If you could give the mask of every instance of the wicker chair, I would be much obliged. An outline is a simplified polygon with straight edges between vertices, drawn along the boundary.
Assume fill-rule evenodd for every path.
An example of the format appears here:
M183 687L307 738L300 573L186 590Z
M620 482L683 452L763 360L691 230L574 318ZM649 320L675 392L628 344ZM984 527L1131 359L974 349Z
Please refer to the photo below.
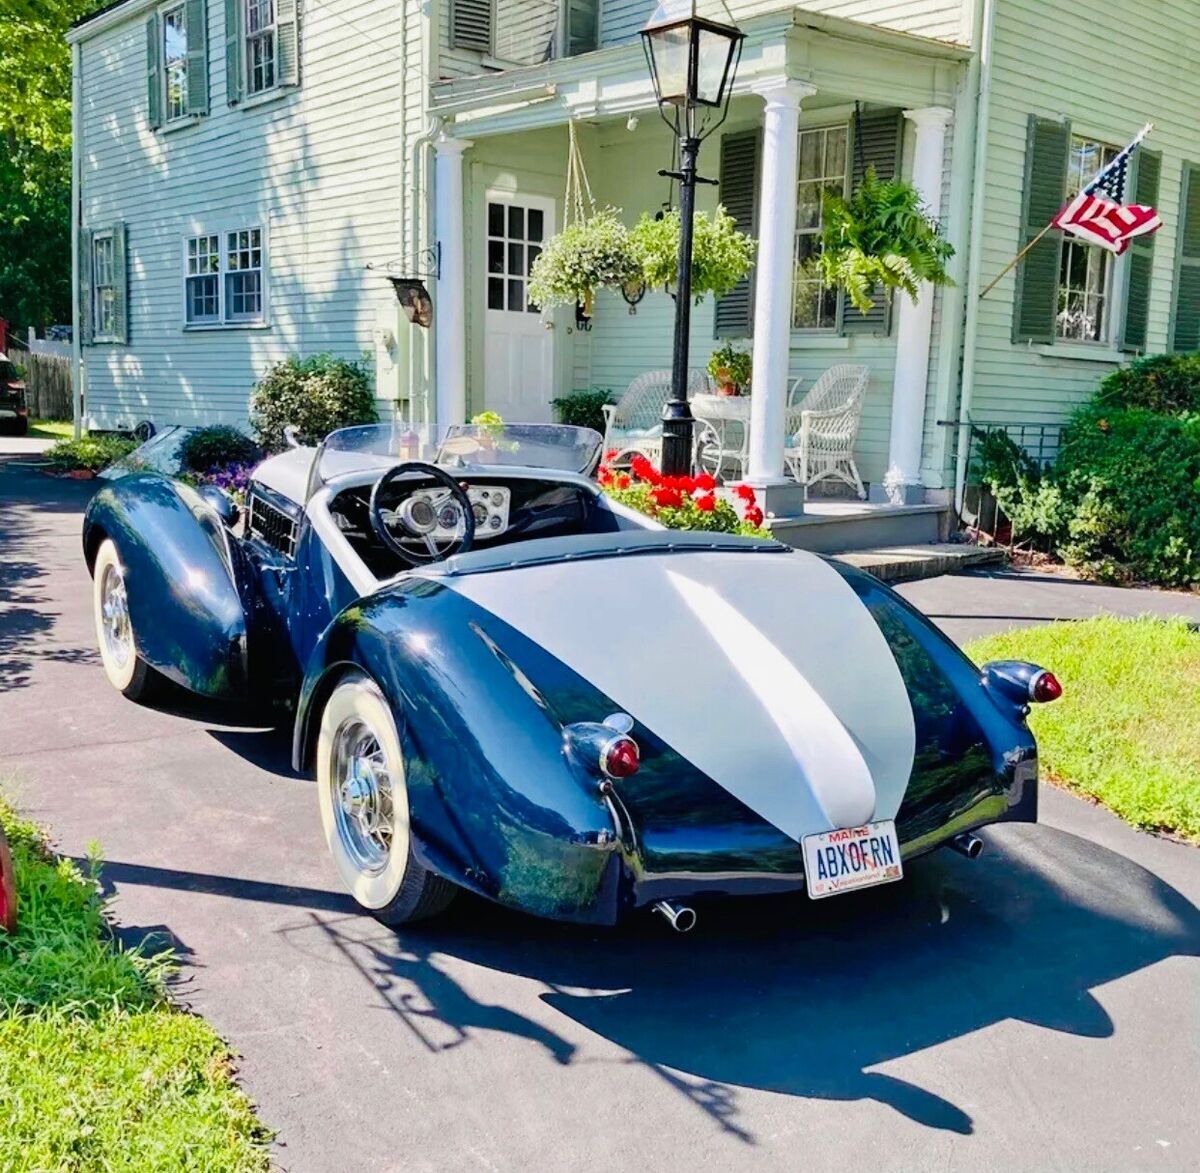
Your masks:
M671 396L671 371L652 371L636 377L616 405L604 405L603 411L606 423L603 451L617 453L609 463L625 463L634 453L640 453L657 462L661 457L663 407ZM704 371L695 369L689 372L688 397L708 390L708 379Z
M853 456L853 449L860 426L864 395L869 377L869 367L841 363L824 372L800 402L789 410L787 417L784 459L794 479L808 487L824 479L838 480L853 487L861 500L867 496Z

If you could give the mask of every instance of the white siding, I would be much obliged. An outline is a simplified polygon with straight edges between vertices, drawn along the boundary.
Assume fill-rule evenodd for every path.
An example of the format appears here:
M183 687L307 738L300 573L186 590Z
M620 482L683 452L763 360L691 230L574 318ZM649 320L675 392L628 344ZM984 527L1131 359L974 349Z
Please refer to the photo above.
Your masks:
M1156 237L1147 347L1151 353L1165 350L1172 294L1183 161L1200 159L1200 134L1193 114L1200 105L1200 76L1194 47L1200 40L1200 8L1189 0L1115 0L1102 24L1079 22L1077 7L1068 0L1006 0L997 11L992 110L987 140L988 164L981 259L984 283L999 273L1019 248L1027 116L1068 117L1077 131L1123 146L1147 120L1156 124L1147 146L1164 154L1158 206L1165 224ZM1099 379L1116 365L1114 354L1108 362L1066 357L1063 347L1034 348L1011 343L1015 275L1007 276L981 304L972 418L1017 421L1058 421L1094 390ZM1115 50L1113 27L1122 28L1120 51Z
M85 225L101 226L121 219L128 225L129 345L86 347L87 413L98 426L115 427L149 417L157 423L244 419L250 387L270 363L288 355L328 351L353 359L372 349L376 314L387 316L395 299L386 283L365 271L367 262L386 262L401 253L404 136L401 25L394 0L360 0L352 29L322 6L310 5L302 29L302 87L261 105L226 106L223 2L209 0L210 115L193 126L157 133L147 125L144 18L131 19L82 43L83 135L83 216ZM264 328L187 331L183 329L181 240L191 232L260 224L268 232L270 325Z

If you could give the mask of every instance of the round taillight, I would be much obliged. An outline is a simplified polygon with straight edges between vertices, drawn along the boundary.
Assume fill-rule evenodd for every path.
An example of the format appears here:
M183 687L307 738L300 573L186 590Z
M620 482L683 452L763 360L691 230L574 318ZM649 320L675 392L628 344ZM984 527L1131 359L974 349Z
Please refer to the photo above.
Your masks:
M628 736L619 736L607 742L600 754L599 763L601 771L610 779L622 779L632 776L638 771L640 764L640 753L636 742Z
M1046 703L1051 702L1061 697L1063 693L1062 685L1053 673L1043 670L1035 676L1031 682L1029 691L1031 700L1036 703Z

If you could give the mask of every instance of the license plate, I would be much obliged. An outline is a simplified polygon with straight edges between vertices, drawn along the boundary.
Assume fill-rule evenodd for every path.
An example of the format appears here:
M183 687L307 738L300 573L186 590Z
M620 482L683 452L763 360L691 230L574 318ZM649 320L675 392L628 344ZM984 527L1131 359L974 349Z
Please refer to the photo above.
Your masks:
M854 828L837 829L804 837L802 843L807 890L810 898L817 899L899 879L903 876L900 850L893 820L882 820Z

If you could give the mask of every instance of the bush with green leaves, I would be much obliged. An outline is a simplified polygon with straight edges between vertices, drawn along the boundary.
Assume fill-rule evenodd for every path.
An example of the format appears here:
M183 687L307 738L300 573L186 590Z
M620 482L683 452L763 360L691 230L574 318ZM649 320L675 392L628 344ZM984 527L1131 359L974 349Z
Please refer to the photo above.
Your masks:
M302 443L317 444L331 432L340 428L376 422L378 417L370 373L363 364L323 354L303 359L293 357L274 364L252 392L250 422L262 448L269 452L279 451L286 447L284 428L293 424Z
M692 295L697 303L710 294L716 297L726 296L749 273L754 261L756 242L751 236L738 230L735 222L721 205L710 216L702 212L695 213L693 225ZM631 246L643 279L650 289L677 285L679 271L678 260L681 215L677 208L657 218L645 212L630 233Z
M872 167L867 169L862 184L848 199L828 192L824 196L824 221L820 267L826 282L844 290L855 307L865 314L874 307L873 293L880 289L888 299L898 289L917 302L920 282L942 285L953 284L945 266L956 250L942 235L939 225L928 214L917 189L906 180L880 180Z
M95 434L57 442L45 454L46 459L60 472L83 471L96 473L125 458L139 446L137 440L113 434Z
M593 387L586 389L573 391L569 394L552 400L559 422L565 425L590 428L604 435L605 429L604 406L613 402L613 393L607 389Z
M236 464L246 464L256 462L262 456L258 445L237 428L230 425L210 425L189 431L180 448L180 458L183 469L198 473L202 473Z
M1154 355L1137 359L1127 367L1114 371L1102 379L1095 400L1107 408L1141 408L1166 414L1200 411L1200 352Z

